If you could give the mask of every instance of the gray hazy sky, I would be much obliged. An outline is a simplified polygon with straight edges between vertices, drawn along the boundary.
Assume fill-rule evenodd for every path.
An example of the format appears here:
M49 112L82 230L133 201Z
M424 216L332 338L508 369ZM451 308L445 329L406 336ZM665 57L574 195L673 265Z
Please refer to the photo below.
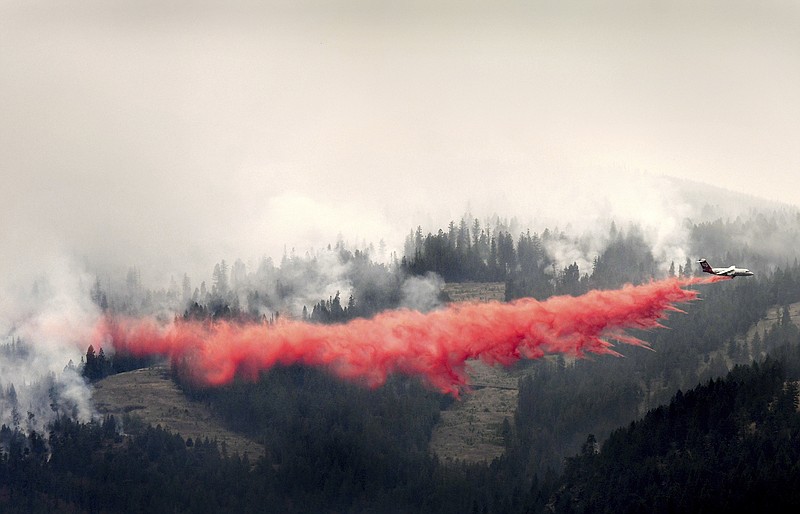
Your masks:
M697 180L779 201L800 205L800 5L793 1L484 1L121 1L0 1L0 262L6 269L37 264L42 256L67 251L121 266L157 264L176 274L196 262L208 267L221 258L279 255L285 244L302 248L344 239L392 237L419 223L444 223L470 209L477 215L543 215L568 220L596 215L594 209L642 213L657 204L660 192L629 176L638 172Z

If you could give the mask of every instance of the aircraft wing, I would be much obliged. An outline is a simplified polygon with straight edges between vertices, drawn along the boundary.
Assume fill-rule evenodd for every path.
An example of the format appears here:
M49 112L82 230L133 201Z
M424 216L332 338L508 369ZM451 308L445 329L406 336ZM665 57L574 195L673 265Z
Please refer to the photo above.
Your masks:
M735 273L735 266L731 266L729 267L724 269L717 273L719 275L729 276L733 276Z

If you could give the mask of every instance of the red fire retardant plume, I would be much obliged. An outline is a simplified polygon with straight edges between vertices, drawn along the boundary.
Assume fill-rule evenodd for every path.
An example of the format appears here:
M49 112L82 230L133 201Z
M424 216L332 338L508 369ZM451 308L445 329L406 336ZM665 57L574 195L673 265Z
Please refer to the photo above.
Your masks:
M650 329L658 327L668 311L679 311L674 305L698 299L698 291L684 288L693 284L715 282L721 277L686 279L673 278L609 291L594 290L578 297L561 296L542 301L523 299L510 303L459 303L428 313L405 310L386 311L370 319L357 319L345 324L323 325L285 320L274 325L183 321L164 327L151 320L105 320L97 330L97 344L110 341L117 351L137 356L165 355L200 384L224 385L237 376L255 379L260 372L276 365L300 364L326 368L341 377L363 382L372 387L383 384L391 372L421 377L440 391L456 395L467 385L466 360L480 359L489 364L509 365L521 359L536 359L548 354L558 353L581 357L588 353L619 355L608 339L645 347L648 343L624 333L625 329Z

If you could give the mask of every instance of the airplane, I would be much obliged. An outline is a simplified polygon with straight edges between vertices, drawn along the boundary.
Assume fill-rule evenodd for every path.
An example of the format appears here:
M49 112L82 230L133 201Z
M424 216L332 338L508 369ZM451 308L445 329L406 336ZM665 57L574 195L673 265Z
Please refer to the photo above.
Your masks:
M725 268L712 268L709 264L706 259L703 258L698 261L701 265L702 271L708 273L720 276L727 276L733 278L737 276L752 276L755 274L748 269L742 268L737 268L736 266L732 266Z

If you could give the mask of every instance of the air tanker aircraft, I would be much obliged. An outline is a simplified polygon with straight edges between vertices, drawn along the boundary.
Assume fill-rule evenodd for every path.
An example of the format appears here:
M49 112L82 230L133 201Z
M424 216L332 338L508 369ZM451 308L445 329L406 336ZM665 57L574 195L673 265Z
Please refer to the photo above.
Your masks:
M752 276L755 274L748 269L742 268L738 268L734 265L726 268L712 268L709 264L706 259L703 258L698 261L701 265L703 272L721 276L727 276L733 278L737 276Z

